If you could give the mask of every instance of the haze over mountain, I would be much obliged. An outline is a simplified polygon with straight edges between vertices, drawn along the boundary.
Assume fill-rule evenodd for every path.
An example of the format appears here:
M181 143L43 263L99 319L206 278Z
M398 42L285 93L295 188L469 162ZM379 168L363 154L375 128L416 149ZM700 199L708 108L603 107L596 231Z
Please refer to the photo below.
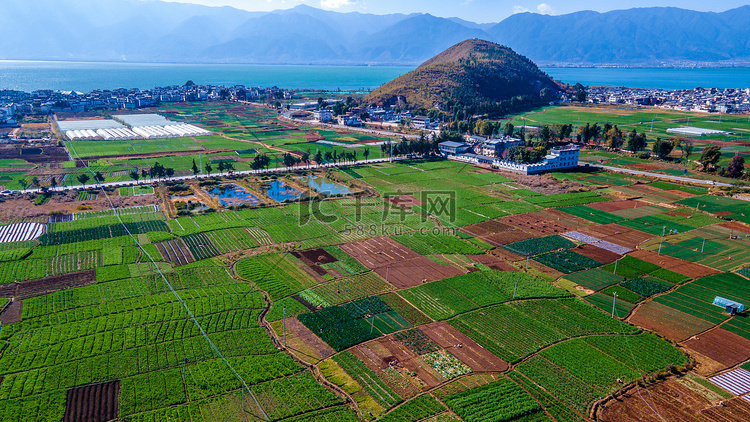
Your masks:
M210 7L187 4L129 0L4 0L0 22L3 32L0 42L0 59L204 63L416 65L465 39L478 38L506 45L541 65L633 65L750 64L750 5L720 13L698 12L675 8L646 8L606 12L579 12L567 15L552 16L529 13L516 14L496 24L478 24L455 18L440 18L425 14L401 14L381 15L329 12L306 6L272 12L249 12L228 7Z

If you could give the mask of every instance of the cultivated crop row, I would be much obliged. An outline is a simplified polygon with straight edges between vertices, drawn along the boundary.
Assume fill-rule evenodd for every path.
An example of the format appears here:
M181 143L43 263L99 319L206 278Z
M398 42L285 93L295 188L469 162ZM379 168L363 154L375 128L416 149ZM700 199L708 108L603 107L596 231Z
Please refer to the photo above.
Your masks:
M520 387L512 381L505 379L486 386L466 391L446 398L445 403L464 420L468 422L495 422L512 421L541 411L540 405Z

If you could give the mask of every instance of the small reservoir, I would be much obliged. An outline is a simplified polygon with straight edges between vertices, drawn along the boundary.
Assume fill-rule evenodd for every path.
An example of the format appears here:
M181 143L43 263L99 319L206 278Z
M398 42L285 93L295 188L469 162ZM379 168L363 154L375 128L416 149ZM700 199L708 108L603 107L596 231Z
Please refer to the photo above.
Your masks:
M316 176L307 176L302 178L301 177L301 182L317 192L327 195L345 195L350 193L348 186L333 182L324 177Z
M261 199L249 192L239 185L233 184L226 184L212 189L210 192L211 196L218 199L220 204L225 207L237 206L245 204L257 206L263 203Z
M264 192L267 196L276 201L282 202L286 200L294 200L299 198L302 196L302 192L292 187L288 186L283 182L278 180L274 180L268 185L264 187Z

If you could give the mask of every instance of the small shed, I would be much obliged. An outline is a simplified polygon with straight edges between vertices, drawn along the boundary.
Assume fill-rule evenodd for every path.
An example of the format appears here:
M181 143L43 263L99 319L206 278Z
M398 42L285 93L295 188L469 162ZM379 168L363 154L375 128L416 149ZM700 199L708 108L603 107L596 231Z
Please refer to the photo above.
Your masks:
M716 297L713 302L713 305L719 306L724 308L726 312L732 315L743 312L745 309L745 305L722 297Z

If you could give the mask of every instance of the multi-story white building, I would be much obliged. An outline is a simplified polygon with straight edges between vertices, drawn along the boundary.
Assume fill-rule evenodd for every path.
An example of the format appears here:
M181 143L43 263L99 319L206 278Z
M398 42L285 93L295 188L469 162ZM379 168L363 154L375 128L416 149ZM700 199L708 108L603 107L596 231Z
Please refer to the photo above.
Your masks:
M313 116L314 114L314 119L319 121L320 122L331 122L333 119L332 113L330 109L322 109L314 111Z

